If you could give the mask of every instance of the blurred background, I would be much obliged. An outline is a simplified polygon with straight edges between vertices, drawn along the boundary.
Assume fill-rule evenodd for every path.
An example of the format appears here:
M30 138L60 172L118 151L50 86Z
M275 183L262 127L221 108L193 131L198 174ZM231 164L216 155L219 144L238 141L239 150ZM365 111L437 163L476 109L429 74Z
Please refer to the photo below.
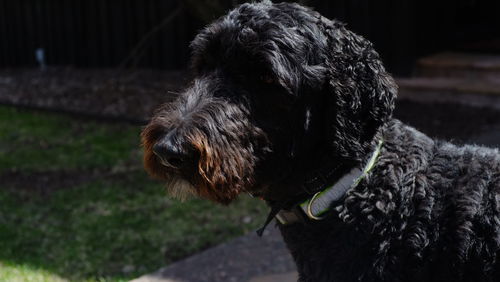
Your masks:
M184 258L209 254L213 247L253 231L263 222L268 210L260 201L244 197L229 207L220 207L201 200L192 200L182 203L167 198L162 184L152 180L143 172L139 136L141 129L157 106L172 100L189 80L189 43L198 30L236 5L247 1L215 0L0 0L0 281L126 281L159 269L185 263ZM474 143L492 147L500 147L500 2L487 0L407 0L403 1L347 0L307 0L297 2L312 7L327 17L344 21L350 29L372 41L388 69L397 79L400 89L395 116L434 137L460 143ZM263 240L253 249L244 243L234 246L229 254L204 261L208 270L217 262L220 267L201 278L185 278L198 271L188 263L177 275L183 281L246 281L252 277L294 270L282 244ZM225 262L247 257L251 264L265 263L253 253L257 248L283 250L276 265L264 270L257 265L236 265Z

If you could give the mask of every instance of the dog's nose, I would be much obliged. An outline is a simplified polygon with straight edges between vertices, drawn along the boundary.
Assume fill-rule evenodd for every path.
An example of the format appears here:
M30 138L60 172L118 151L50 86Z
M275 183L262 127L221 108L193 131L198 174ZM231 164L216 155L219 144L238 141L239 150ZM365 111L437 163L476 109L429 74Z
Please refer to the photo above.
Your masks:
M153 147L153 153L159 158L160 158L163 164L175 168L181 168L187 165L193 159L192 152L185 143L180 138L176 136L174 132L170 132L163 138L158 141Z

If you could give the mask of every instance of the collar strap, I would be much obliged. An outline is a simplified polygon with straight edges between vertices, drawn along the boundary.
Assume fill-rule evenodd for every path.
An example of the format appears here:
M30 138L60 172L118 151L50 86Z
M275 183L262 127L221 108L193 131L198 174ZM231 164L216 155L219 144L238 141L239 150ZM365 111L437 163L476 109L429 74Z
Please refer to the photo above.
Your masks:
M303 217L313 220L321 220L323 215L329 211L333 203L342 199L348 191L358 185L374 167L379 156L384 141L381 139L372 155L366 164L363 170L356 167L342 177L334 184L321 191L315 193L312 197L301 203L296 205L290 210L280 210L276 215L276 217L281 224L286 225L300 221Z

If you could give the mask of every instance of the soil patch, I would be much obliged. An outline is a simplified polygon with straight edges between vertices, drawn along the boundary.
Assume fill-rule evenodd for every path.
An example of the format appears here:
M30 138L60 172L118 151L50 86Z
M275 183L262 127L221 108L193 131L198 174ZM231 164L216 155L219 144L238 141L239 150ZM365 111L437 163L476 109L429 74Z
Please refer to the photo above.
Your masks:
M4 70L0 71L0 103L56 111L69 112L75 114L100 118L109 118L127 121L146 122L159 105L173 100L177 95L178 91L186 85L190 78L186 71L126 70L109 69L105 70L62 68L51 68L44 72L33 69L24 69ZM450 103L426 103L398 100L394 116L424 132L430 136L448 140L453 140L459 143L475 141L475 137L487 132L500 130L500 111L492 109L473 107Z
M188 81L187 75L181 71L172 72L148 70L105 70L62 68L51 68L45 71L29 69L0 70L0 103L20 106L81 114L107 118L118 118L126 120L142 121L147 120L158 105L169 101L176 96L176 92Z
M51 68L44 72L33 69L26 69L4 70L0 71L0 103L73 113L101 118L109 118L144 122L148 120L158 106L174 99L179 91L187 84L190 78L186 71L128 70L109 69L105 70L65 68ZM462 141L471 140L471 136L491 129L497 130L500 123L500 111L491 109L485 109L457 104L445 103L422 103L398 100L394 116L434 137Z

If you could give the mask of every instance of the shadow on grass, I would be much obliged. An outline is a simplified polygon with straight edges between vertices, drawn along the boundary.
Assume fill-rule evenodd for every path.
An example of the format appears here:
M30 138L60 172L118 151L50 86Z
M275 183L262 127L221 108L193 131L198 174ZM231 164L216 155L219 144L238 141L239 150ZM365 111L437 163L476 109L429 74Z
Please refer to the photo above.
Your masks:
M0 263L27 265L47 270L60 276L74 280L96 280L101 279L112 280L129 279L156 269L166 264L253 229L261 222L260 218L264 213L262 205L254 199L241 199L229 208L220 207L201 200L193 200L183 203L168 199L161 186L148 180L144 174L133 173L125 175L116 175L111 179L101 179L75 187L54 191L49 195L28 192L21 190L2 189L0 193Z

